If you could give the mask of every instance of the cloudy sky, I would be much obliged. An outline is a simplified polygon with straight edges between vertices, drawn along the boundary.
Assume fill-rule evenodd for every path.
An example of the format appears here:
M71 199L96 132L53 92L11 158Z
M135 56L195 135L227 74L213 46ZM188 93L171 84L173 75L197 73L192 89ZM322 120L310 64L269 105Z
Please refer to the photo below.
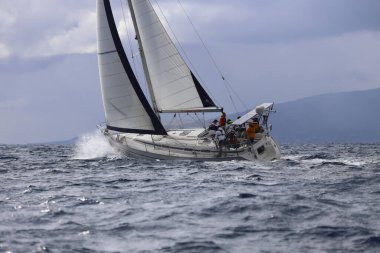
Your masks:
M370 89L380 87L380 1L375 0L186 0L180 0L221 70L245 105L239 104L239 99L234 98L239 111L263 102L274 101L278 103L323 93ZM26 143L68 139L94 130L97 123L104 121L104 116L99 85L96 50L96 17L94 0L0 0L0 143ZM233 112L224 83L186 18L177 0L152 0L153 5L159 4L172 29L207 88L221 105ZM111 0L114 13L127 54L132 53L128 46L126 27L131 28L125 0ZM135 44L132 49L133 54L137 52ZM126 19L126 24L123 17L123 8Z

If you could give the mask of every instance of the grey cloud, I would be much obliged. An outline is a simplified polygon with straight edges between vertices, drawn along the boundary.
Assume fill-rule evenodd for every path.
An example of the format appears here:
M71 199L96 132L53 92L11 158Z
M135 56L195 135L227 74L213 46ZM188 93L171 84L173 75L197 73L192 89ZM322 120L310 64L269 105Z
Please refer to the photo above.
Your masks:
M217 40L241 41L261 43L283 42L302 39L309 39L330 36L334 36L363 30L368 31L380 31L380 1L374 0L291 0L287 1L281 0L259 0L253 1L249 0L219 1L186 1L182 0L190 9L190 13L195 23L200 24L196 19L201 17L203 23L201 29L207 38ZM215 13L217 17L207 18L209 13L213 13L212 7L220 10ZM201 8L206 5L208 8Z
M10 48L13 56L26 57L39 55L39 51L46 54L54 54L54 51L59 49L50 47L49 41L56 36L61 36L78 27L83 23L88 25L89 14L95 12L95 4L93 0L80 1L70 0L61 1L57 0L41 0L31 1L14 0L10 1L0 1L0 7L1 11L4 15L0 15L0 33L1 42ZM77 44L81 45L79 42L84 39L95 41L95 36L93 32L88 29L81 29L86 32L81 37L77 36L72 38L73 43L79 40ZM1 25L3 22L7 25Z

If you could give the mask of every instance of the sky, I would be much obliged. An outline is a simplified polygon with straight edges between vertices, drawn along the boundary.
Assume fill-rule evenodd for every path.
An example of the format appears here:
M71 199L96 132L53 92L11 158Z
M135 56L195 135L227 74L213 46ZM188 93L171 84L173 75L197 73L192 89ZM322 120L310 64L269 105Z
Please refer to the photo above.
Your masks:
M375 0L184 0L151 0L166 27L174 32L175 36L188 57L189 62L215 100L229 112L236 112L228 95L231 91L220 76L220 71L239 98L232 96L238 110L246 110L264 102L280 103L318 94L376 88L380 87L380 1ZM68 139L96 130L96 124L105 121L99 83L96 49L96 8L94 0L0 0L0 143L10 144L43 142ZM129 47L127 31L133 32L125 0L111 0L115 18L127 55L136 54L136 41ZM178 2L182 4L197 31L206 45L205 50ZM141 72L140 62L135 62L140 81L146 91ZM217 64L216 68L208 55L207 49Z

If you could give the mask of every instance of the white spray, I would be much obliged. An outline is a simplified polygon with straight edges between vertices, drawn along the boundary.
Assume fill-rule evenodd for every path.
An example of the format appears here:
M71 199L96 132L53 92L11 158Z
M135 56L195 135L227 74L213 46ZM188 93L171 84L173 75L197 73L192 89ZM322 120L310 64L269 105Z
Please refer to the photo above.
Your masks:
M97 159L107 157L114 157L118 155L118 154L111 146L103 135L98 131L86 134L82 136L78 140L75 145L75 152L74 159L84 159L82 160Z

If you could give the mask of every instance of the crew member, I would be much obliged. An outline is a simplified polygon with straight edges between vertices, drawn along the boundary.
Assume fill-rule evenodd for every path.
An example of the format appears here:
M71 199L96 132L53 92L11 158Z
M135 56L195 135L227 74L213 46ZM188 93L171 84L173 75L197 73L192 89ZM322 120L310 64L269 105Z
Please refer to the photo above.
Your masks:
M258 122L253 122L249 123L249 126L246 131L248 141L249 140L252 144L254 141L256 136L256 133L260 132L259 131L260 127Z
M219 149L219 153L218 156L219 158L222 154L222 150L225 139L225 132L223 128L219 126L219 127L215 133L215 141L217 144Z
M226 114L227 113L223 112L222 113L219 120L219 126L225 129L226 123Z
M229 131L233 130L234 126L232 125L233 123L234 122L230 119L227 120L226 131L226 135L227 135Z
M210 125L208 129L209 135L210 137L214 137L215 136L215 132L218 130L218 126L217 124L218 122L215 118L214 121Z

